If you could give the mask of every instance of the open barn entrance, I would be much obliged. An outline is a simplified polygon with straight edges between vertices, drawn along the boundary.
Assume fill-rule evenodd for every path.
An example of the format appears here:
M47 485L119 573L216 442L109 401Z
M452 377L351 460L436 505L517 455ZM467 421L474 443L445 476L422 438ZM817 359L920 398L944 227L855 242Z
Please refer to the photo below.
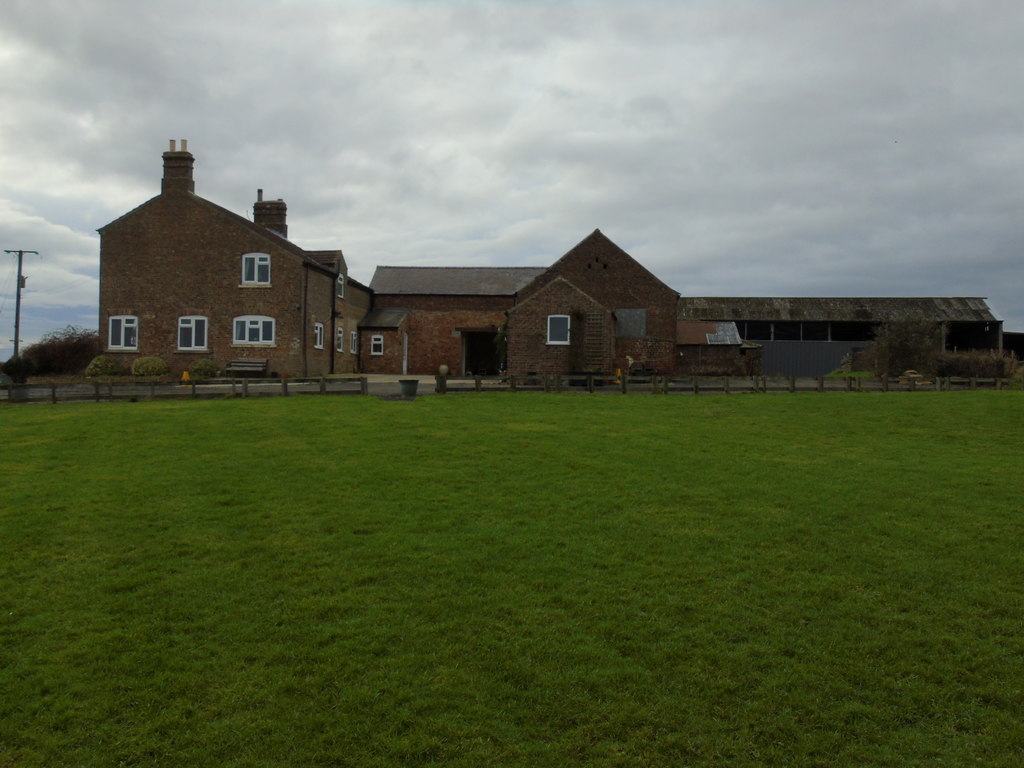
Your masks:
M495 341L497 328L478 328L474 329L462 329L462 375L494 375L498 373L502 362Z

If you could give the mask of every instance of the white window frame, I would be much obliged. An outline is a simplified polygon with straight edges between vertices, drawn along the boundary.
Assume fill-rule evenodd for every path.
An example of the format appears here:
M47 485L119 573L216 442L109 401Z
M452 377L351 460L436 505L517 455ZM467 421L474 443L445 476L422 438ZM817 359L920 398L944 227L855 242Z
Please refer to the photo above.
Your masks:
M232 336L234 345L249 346L273 346L276 342L276 319L266 316L246 315L233 318L232 325ZM253 339L254 331L257 339ZM242 330L243 334L238 333Z
M370 354L373 356L382 356L384 353L384 336L380 334L373 334L371 337L371 341Z
M354 330L350 332L350 343L349 350L351 354L358 354L358 332Z
M343 273L339 273L337 280L337 286L336 293L338 298L345 298L345 289L346 277Z
M562 346L570 344L571 336L571 316L562 314L553 314L547 316L547 345L557 345ZM565 330L564 337L553 338L552 329L552 320L565 320Z
M338 326L336 330L336 351L341 352L345 352L345 332L343 326Z
M116 315L109 317L108 328L108 348L114 350L138 350L138 317L133 315Z
M241 285L271 285L271 263L270 254L254 252L243 254Z
M204 316L181 316L178 320L178 344L177 349L183 351L208 351L208 334L209 326L208 319ZM191 343L187 345L182 345L182 332L187 329ZM198 334L196 329L201 326L201 343L196 343Z

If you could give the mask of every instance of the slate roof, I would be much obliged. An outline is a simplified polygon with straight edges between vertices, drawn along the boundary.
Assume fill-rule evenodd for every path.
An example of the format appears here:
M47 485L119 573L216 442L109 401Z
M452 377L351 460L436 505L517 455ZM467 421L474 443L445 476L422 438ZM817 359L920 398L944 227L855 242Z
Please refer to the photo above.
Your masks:
M826 298L742 297L682 297L678 303L677 319L682 320L708 320L886 322L920 319L955 322L984 322L996 320L983 298L969 297L883 297L861 298L839 297Z
M358 324L360 328L398 328L409 313L409 310L397 308L382 308L370 311Z
M548 268L541 267L412 267L378 266L370 283L370 289L379 294L511 296Z

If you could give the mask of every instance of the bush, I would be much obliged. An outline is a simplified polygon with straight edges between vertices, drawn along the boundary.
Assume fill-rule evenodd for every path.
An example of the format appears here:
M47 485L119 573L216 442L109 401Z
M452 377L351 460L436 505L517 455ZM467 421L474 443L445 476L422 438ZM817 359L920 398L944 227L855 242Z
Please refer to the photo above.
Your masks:
M141 357L134 360L131 367L131 373L135 376L165 376L169 373L169 369L166 363L160 357Z
M946 352L939 357L937 375L945 377L1012 378L1017 371L1018 362L1012 355L1006 352L994 350L972 350L970 351Z
M216 365L209 359L205 358L201 358L194 361L189 368L190 379L194 381L204 381L212 378L216 376L218 372Z
M0 366L0 370L11 378L14 383L20 384L24 384L28 376L32 375L34 371L32 361L24 356L13 356Z
M86 377L108 377L124 375L125 371L122 365L114 359L105 355L98 355L88 365L85 370Z
M898 375L907 370L915 370L923 374L934 375L938 367L938 359L942 349L941 328L939 324L931 321L914 320L893 322L875 328L874 340L858 355L854 365L860 370L872 370L877 376L888 375Z
M97 331L69 325L62 329L44 334L38 342L28 347L23 354L33 363L35 375L69 375L80 374L100 351L99 335Z

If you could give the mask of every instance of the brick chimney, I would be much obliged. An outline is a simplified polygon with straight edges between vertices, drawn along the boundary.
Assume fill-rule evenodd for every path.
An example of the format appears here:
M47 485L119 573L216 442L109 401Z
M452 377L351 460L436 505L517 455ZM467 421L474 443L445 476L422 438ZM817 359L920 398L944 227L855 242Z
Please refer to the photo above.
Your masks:
M257 200L253 207L254 221L255 223L275 232L283 237L287 237L287 226L286 222L287 206L282 199L263 201L263 189L257 189Z
M182 139L180 151L176 148L176 140L169 140L169 151L163 153L163 165L164 169L161 189L162 193L175 192L194 192L193 170L194 158L187 150L187 140Z

